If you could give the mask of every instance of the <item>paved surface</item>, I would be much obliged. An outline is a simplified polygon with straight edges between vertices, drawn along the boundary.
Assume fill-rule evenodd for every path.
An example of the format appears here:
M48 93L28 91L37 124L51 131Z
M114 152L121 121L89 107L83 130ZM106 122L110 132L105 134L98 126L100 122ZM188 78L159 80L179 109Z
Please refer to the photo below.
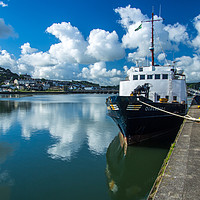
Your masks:
M168 165L165 172L164 176L158 189L157 193L154 198L154 200L200 200L200 123L196 123L186 120L185 121L182 130L174 150L172 154ZM196 118L200 118L200 109L198 109L197 105L193 105L189 111L189 115Z

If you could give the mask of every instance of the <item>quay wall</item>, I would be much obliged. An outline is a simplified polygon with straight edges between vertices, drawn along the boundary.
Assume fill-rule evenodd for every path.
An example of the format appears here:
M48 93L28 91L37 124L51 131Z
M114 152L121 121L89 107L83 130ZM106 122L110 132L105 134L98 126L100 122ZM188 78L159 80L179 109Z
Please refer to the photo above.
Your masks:
M149 195L148 200L176 200L199 199L200 195L200 123L186 120L185 119L174 142L171 147L167 156L160 171L152 189ZM199 119L200 115L200 102L195 105L191 105L188 114L192 117Z

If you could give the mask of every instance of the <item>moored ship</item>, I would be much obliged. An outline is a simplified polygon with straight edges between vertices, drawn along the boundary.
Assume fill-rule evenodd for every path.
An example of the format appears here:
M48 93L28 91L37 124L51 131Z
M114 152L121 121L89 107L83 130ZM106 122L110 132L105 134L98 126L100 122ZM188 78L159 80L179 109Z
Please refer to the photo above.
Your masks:
M162 66L154 64L154 53L153 28L154 16L152 12L152 18L150 22L152 23L152 44L150 48L152 55L152 62L151 66L139 66L133 67L131 72L129 74L128 79L120 82L119 96L111 96L107 98L106 102L108 110L108 115L115 121L128 144L136 143L155 137L167 134L178 130L184 119L178 116L185 116L187 109L187 102L186 79L182 69L177 68L173 65L166 65Z

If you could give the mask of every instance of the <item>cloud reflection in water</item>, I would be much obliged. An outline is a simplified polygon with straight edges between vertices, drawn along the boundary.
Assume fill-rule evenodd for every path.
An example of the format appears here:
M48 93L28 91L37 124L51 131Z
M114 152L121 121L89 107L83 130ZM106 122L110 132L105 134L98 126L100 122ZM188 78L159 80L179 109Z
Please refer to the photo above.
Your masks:
M43 133L44 131L48 131L54 140L54 144L49 146L47 152L51 158L55 159L70 160L81 148L83 144L87 144L90 151L95 154L104 154L108 146L116 134L118 130L117 128L106 115L105 97L99 97L89 98L81 96L79 101L63 101L55 102L55 96L51 96L54 100L53 102L49 101L19 102L13 102L15 105L13 110L9 113L0 113L0 129L2 129L5 135L10 128L14 123L19 123L21 128L21 136L26 140L31 140L32 135ZM24 105L26 105L26 109L24 109ZM58 94L58 99L60 98ZM67 98L67 96L63 98Z

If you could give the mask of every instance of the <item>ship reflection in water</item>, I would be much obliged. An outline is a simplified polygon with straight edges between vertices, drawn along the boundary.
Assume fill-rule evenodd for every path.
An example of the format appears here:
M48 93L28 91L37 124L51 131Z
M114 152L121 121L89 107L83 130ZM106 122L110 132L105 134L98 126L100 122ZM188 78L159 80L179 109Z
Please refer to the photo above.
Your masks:
M120 133L118 134L110 144L107 150L106 156L107 162L106 170L107 182L111 199L116 200L134 200L146 199L156 178L165 157L168 151L171 141L166 140L160 141L161 143L152 140L152 141L132 146L127 147ZM159 145L155 145L156 143Z

